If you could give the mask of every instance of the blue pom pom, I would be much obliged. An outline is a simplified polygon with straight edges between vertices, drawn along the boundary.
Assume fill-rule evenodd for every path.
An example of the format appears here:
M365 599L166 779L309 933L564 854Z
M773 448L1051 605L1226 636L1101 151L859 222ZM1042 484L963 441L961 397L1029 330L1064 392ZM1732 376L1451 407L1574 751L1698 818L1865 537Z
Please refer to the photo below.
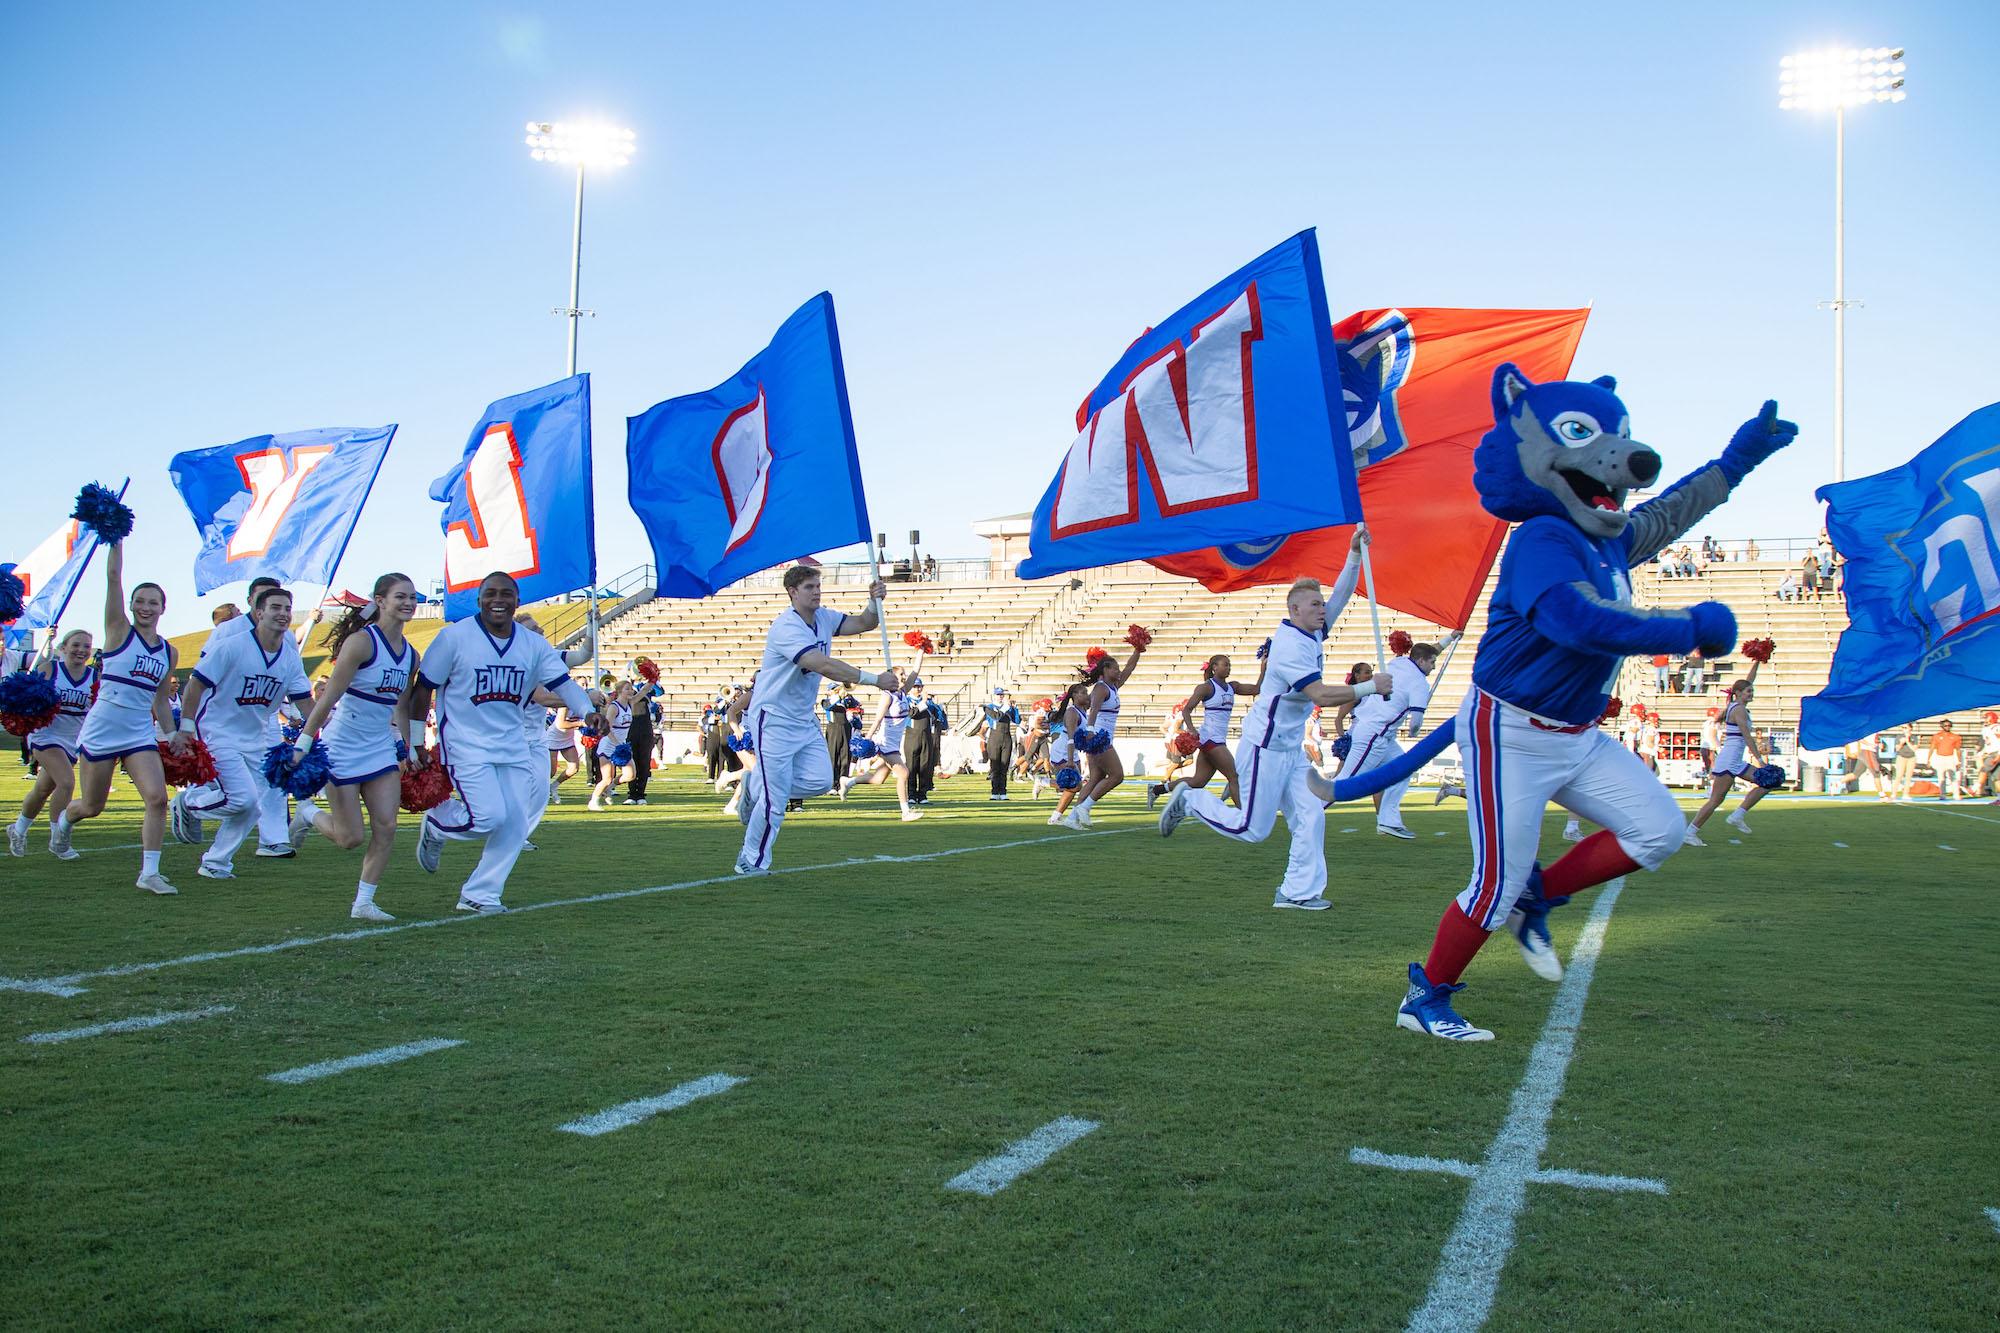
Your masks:
M17 671L0 680L0 712L30 715L45 712L59 707L59 698L51 678L26 671Z
M1094 755L1102 753L1112 746L1112 735L1105 729L1081 728L1075 733L1074 742L1077 748L1086 754Z
M866 737L851 737L849 748L851 758L855 760L865 760L875 757L878 753L878 747L874 741Z
M0 570L0 623L10 622L18 618L25 608L25 584L9 569Z
M304 800L318 793L331 779L329 751L323 741L315 740L305 756L295 764L291 761L297 752L292 745L280 744L267 750L263 765L263 774L269 784L296 799Z
M1332 752L1335 757L1343 761L1347 759L1351 751L1352 739L1351 735L1342 735L1335 740L1332 745Z
M739 737L732 735L726 738L725 743L728 748L739 753L754 753L755 749L752 737L747 733Z
M115 493L95 483L85 485L78 496L72 517L94 532L102 541L115 546L131 534L134 523L133 511L121 501Z
M281 725L281 736L286 743L296 743L302 733L302 727L287 723Z
M1776 765L1765 765L1752 770L1748 776L1757 787L1768 789L1775 789L1783 786L1786 779L1783 769Z
M1066 765L1056 770L1054 776L1054 784L1060 790L1069 791L1081 787L1082 777L1077 767Z
M395 742L395 756L399 764L409 758L409 746L405 740L397 738Z
M631 763L633 758L632 746L628 743L620 743L610 751L609 760L614 766L621 767Z

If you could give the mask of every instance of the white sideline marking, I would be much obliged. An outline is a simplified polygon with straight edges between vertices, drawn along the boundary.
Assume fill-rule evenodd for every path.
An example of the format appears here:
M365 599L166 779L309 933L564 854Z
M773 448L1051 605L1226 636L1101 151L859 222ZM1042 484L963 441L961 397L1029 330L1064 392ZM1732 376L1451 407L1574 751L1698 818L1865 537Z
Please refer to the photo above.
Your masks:
M1663 1195L1669 1192L1664 1182L1652 1179L1544 1168L1535 1171L1527 1178L1531 1184L1555 1184L1614 1192L1644 1192ZM1471 1179L1480 1176L1480 1167L1458 1160L1384 1153L1356 1146L1349 1154L1352 1164L1375 1166L1404 1171L1444 1174Z
M1425 1301L1407 1325L1413 1333L1449 1333L1480 1328L1489 1316L1502 1271L1515 1242L1515 1223L1524 1205L1527 1186L1539 1172L1539 1160L1547 1142L1547 1126L1573 1054L1585 1002L1603 944L1608 919L1624 886L1622 878L1609 883L1596 901L1576 945L1543 1030L1529 1056L1527 1069L1512 1098L1509 1114L1492 1141L1444 1249Z
M977 1163L945 1183L944 1188L989 1197L1003 1190L1021 1175L1045 1163L1059 1151L1100 1128L1099 1122L1064 1115L1040 1127L1025 1137L1011 1144L1002 1153Z
M1995 1228L1996 1232L2000 1232L2000 1208L1988 1207L1984 1211L1989 1220Z
M236 1008L232 1005L217 1005L196 1010L164 1012L71 1029L27 1034L20 1039L23 1043L50 1044L103 1035L147 1029L173 1023L196 1020L231 1012Z
M352 1056L329 1060L265 1075L267 1081L286 1084L297 1084L313 1081L364 1068L399 1062L437 1051L465 1045L462 1039L433 1038L384 1048Z
M558 1131L591 1137L599 1136L640 1123L659 1114L726 1091L744 1082L744 1078L721 1073L714 1073L680 1085L664 1094L618 1104L592 1115L556 1127Z
M1561 1184L1579 1188L1594 1189L1615 1192L1641 1192L1663 1195L1669 1193L1666 1184L1656 1179L1579 1172L1562 1169L1543 1168L1534 1172L1529 1178L1531 1183Z
M1915 809L1992 824L2000 824L2000 820L1992 817L1971 814L1960 811L1945 809L1932 805L1921 805L1913 803L1903 803L1905 808Z
M287 951L321 944L372 938L412 930L467 924L475 921L500 920L530 912L621 900L720 884L741 883L737 875L726 873L689 881L526 904L492 916L453 912L443 917L294 938L268 944L191 954L169 959L120 965L41 979L0 978L0 991L15 991L63 997L87 993L86 981L143 974L163 969ZM1120 835L1154 827L1146 823L1126 827L973 845L892 859L901 862L918 862L983 851L1011 849L1045 842ZM875 859L858 857L817 864L773 869L772 876L817 872L873 864Z

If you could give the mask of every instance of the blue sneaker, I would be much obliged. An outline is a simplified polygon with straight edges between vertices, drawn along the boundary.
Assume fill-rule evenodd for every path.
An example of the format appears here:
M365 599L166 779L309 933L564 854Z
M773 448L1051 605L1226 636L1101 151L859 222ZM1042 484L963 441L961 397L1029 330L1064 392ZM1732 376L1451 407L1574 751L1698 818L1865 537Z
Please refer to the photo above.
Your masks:
M1538 864L1531 868L1528 883L1507 919L1506 927L1517 943L1530 970L1544 980L1559 981L1563 974L1562 966L1553 944L1547 921L1549 908L1560 903L1552 903L1541 894L1542 872Z
M1410 987L1398 1012L1397 1025L1405 1029L1449 1040L1465 1042L1492 1041L1493 1032L1475 1027L1456 1012L1451 1003L1450 995L1464 988L1462 984L1432 985L1420 964L1412 963L1409 968Z

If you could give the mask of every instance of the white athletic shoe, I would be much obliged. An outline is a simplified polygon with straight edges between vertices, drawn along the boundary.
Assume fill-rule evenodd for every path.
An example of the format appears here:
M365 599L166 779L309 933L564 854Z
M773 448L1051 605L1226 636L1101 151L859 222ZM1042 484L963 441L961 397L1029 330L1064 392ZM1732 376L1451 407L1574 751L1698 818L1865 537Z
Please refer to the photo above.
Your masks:
M186 789L182 789L170 802L169 817L169 831L176 842L184 844L199 844L202 839L201 821L187 810L185 803Z
M904 810L900 816L901 822L909 823L919 821L923 816L922 810Z
M748 877L766 876L771 873L770 868L760 868L739 856L733 867L733 873L739 876Z
M1158 824L1160 836L1169 838L1186 816L1190 789L1185 783L1176 783L1169 794L1166 805L1159 815Z
M1323 911L1330 909L1331 903L1321 895L1305 900L1295 900L1287 898L1281 892L1274 897L1273 908L1308 911Z
M1160 783L1147 785L1146 808L1149 813L1154 809L1158 799L1168 791L1168 784Z
M722 811L725 815L736 815L747 825L747 816L742 813L741 793L737 792L725 805Z
M1376 829L1377 833L1404 840L1411 840L1415 838L1414 832L1401 825L1385 825L1377 824Z
M308 804L302 803L293 815L288 825L288 839L290 847L295 851L301 850L307 841L313 829L313 824L304 818L306 810L314 808Z
M428 817L423 817L415 853L418 864L425 872L433 874L438 872L446 839L434 830Z
M1698 829L1691 822L1687 827L1684 839L1684 845L1699 847L1706 847L1707 845L1701 837Z
M1560 981L1562 977L1562 965L1546 932L1546 925L1539 931L1527 928L1527 919L1524 913L1517 910L1510 913L1506 925L1508 932L1514 937L1529 968L1539 977L1548 981Z
M551 777L548 788L547 805L561 804L560 784Z
M9 822L8 831L8 848L10 856L19 857L25 857L27 853L26 831L17 824Z
M158 895L167 896L176 895L179 891L157 872L150 875L142 875L136 882L136 886Z
M1031 794L1033 799L1039 800L1041 794L1043 789L1046 784L1042 778L1038 776L1032 780L1032 790Z
M1059 826L1080 831L1085 827L1079 820L1077 811L1073 806L1070 811L1060 816L1055 821Z
M277 844L260 844L254 854L259 857L289 859L297 855L296 851L287 842Z
M214 870L205 863L198 864L197 873L201 878L216 880L230 880L236 878L233 870Z
M1072 815L1075 821L1075 827L1082 829L1088 829L1092 827L1092 818L1090 812L1079 806L1072 808Z
M1582 841L1583 835L1580 824L1577 820L1571 819L1566 824L1562 832L1563 840L1574 843Z
M1745 820L1743 813L1740 809L1727 816L1726 822L1729 826L1746 835L1752 831Z
M76 859L80 854L74 851L71 845L73 826L66 825L58 815L51 825L49 847L52 854L63 860Z
M1053 812L1045 822L1052 827L1062 825L1066 822L1064 814Z
M594 795L587 803L587 810L594 812L601 812L605 809L597 798Z
M1466 788L1462 784L1446 783L1441 783L1434 793L1433 806L1440 804L1446 799L1452 797L1465 798L1467 794Z
M366 904L356 903L350 908L350 919L375 922L393 922L395 918L371 902Z

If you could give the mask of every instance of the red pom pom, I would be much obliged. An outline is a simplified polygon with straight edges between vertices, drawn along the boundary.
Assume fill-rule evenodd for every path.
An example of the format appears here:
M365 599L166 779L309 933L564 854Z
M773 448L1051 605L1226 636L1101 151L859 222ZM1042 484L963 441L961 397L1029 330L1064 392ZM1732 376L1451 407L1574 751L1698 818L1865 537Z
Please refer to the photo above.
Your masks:
M190 739L185 752L176 754L166 742L158 742L166 782L171 785L184 787L201 785L216 780L216 770L208 748L200 739Z
M641 657L635 660L634 665L639 675L650 684L658 684L660 677L659 667L649 658Z
M1768 638L1747 640L1742 646L1742 653L1751 660L1762 663L1769 661L1775 646L1774 639Z
M1601 716L1600 721L1605 721L1620 716L1625 709L1622 700L1615 695L1610 697ZM1635 709L1639 706L1635 705Z
M581 732L578 737L578 742L581 747L587 750L591 750L597 748L600 738L596 734L588 732Z
M1194 733L1186 731L1179 731L1173 736L1172 745L1175 753L1183 757L1193 755L1199 747L1199 742Z
M1110 656L1109 652L1101 647L1093 647L1086 653L1086 669L1093 669L1101 662Z
M16 737L24 737L50 723L60 712L59 707L32 714L24 714L8 712L0 712L0 727Z
M1150 630L1134 623L1128 629L1125 642L1129 645L1142 650L1149 646L1153 636Z
M934 643L929 636L920 631L912 630L905 633L903 640L907 646L919 649L922 654L929 655L934 654L936 650Z
M437 807L450 797L453 787L449 774L438 761L435 749L418 752L425 761L424 765L402 776L399 802L402 809L412 813L421 813Z
M1392 631L1388 636L1387 644L1391 653L1399 656L1408 654L1413 645L1414 641L1409 633L1400 629Z

